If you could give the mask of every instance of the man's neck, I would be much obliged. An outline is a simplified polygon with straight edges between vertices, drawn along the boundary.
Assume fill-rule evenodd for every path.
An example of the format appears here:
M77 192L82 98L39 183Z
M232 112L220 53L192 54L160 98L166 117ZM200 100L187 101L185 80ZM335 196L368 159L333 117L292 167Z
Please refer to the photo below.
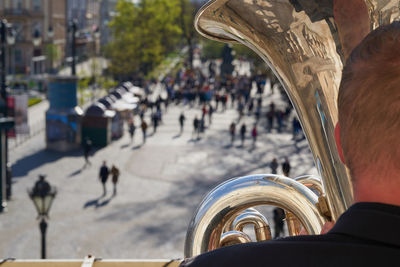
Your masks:
M373 177L375 178L369 178L357 180L354 184L354 202L375 202L400 206L400 180L396 179L389 179L379 178ZM374 182L370 182L374 180Z

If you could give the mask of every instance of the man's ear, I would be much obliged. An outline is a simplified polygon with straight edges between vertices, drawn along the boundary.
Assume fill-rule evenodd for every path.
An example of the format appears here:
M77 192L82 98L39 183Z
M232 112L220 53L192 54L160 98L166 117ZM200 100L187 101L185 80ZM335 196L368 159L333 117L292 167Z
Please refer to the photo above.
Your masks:
M338 153L341 161L345 164L345 160L344 159L342 147L340 137L340 126L339 122L338 122L335 127L335 139Z

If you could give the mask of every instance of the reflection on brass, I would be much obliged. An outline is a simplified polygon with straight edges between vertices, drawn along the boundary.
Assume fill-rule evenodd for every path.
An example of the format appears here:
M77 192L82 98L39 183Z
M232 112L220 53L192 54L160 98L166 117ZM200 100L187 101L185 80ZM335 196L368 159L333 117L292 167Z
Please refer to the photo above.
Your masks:
M313 192L317 193L318 196L324 195L324 191L322 185L322 184L319 178L315 176L311 175L304 175L302 176L301 176L294 178L297 182L299 182L304 185L311 189Z
M290 237L291 236L299 235L299 234L301 230L301 224L294 214L288 211L285 211L285 217L286 215L285 221L286 221Z
M323 215L328 221L332 221L332 215L328 205L327 200L325 195L320 195L318 198L318 203L316 204L319 211L321 215Z
M293 213L300 221L303 226L309 233L314 234L320 233L322 226L326 221L320 214L316 206L318 199L317 195L305 186L288 177L276 175L260 175L246 176L229 180L221 184L211 191L203 200L197 210L189 226L186 237L185 248L185 257L191 257L220 247L220 239L224 229L228 229L225 224L232 222L233 228L237 216L247 209L259 205L271 205L278 206Z
M253 225L257 241L261 241L270 240L271 238L271 233L268 221L262 214L257 211L255 212L245 212L236 217L232 224L235 231L239 231L243 232L244 227L247 225Z
M223 234L222 235L220 241L220 247L229 246L237 244L247 243L251 242L251 238L246 234L240 231L230 231Z
M231 216L229 220L227 220L224 227L223 228L223 233L234 230L233 222L236 218L235 216ZM249 208L247 209L246 209L237 214L237 216L240 216L241 214L248 213L260 213L254 208Z
M298 180L317 190L320 197L319 204L316 195L303 185L297 182L290 186L285 182L284 190L278 186L282 177L270 184L272 176L268 176L267 183L260 181L260 176L239 178L220 185L205 198L194 217L188 230L185 246L185 256L189 257L217 248L224 224L245 209L258 204L272 204L284 208L289 216L288 220L292 234L297 234L299 230L295 220L299 221L310 234L318 233L325 216L334 221L351 205L353 198L350 176L338 155L334 137L334 128L338 120L337 107L337 98L344 62L352 48L370 31L381 25L388 24L400 18L399 0L266 0L212 0L201 8L195 18L195 26L198 32L207 38L224 42L241 43L253 50L267 63L277 76L288 95L297 113L313 154L315 164L321 177L322 189L316 184ZM289 205L300 201L293 194L295 193L310 201L294 208ZM255 185L258 181L261 185L261 191Z

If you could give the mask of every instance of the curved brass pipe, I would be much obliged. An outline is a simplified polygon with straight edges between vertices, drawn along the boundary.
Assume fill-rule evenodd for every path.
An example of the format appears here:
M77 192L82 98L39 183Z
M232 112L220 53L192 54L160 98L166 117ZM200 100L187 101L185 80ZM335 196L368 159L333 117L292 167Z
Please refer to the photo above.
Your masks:
M205 197L198 208L189 226L186 237L185 248L185 257L191 257L220 247L220 240L222 232L226 224L231 218L245 209L259 205L274 205L290 211L298 217L302 224L309 233L314 234L318 234L326 220L320 215L316 205L318 202L318 198L310 189L290 178L276 175L263 175L261 174L231 179L218 186Z
M222 235L220 241L220 247L229 246L233 245L238 244L248 243L251 242L251 238L246 234L240 231L230 231L223 234Z
M223 233L234 230L233 222L236 218L235 215L232 216L228 219L230 220L227 220L224 227L223 228ZM259 212L254 208L249 208L239 212L237 215L238 216L242 215L240 214L248 213Z
M301 176L294 178L297 182L299 182L304 185L318 193L318 196L320 196L324 195L324 190L321 182L319 178L313 175L305 175Z
M260 212L256 211L257 212L245 212L236 217L232 224L233 224L233 226L234 230L243 232L244 227L249 224L254 226L254 229L257 241L261 241L270 240L271 238L271 232L269 224L267 219Z

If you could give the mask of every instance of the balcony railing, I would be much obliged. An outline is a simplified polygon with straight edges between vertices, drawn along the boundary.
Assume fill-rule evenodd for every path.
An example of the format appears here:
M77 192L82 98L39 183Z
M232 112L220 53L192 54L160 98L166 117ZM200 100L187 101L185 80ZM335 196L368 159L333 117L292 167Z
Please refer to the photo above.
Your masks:
M33 9L15 8L7 8L9 9L4 9L2 13L3 13L4 16L31 16L29 17L36 16L43 16L43 10L41 9L37 10Z
M10 261L6 261L1 264L1 258L0 263L2 267L79 267L83 266L104 267L178 267L180 260L96 260L91 263L84 260L79 261L77 260L24 260Z

